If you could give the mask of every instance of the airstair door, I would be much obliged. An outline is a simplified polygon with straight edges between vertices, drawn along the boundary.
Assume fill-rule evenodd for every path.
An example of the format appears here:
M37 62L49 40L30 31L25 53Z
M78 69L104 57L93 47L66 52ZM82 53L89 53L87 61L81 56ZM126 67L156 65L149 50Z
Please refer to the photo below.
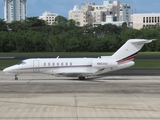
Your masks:
M33 61L33 72L34 72L38 73L39 71L39 62L40 61L37 60Z

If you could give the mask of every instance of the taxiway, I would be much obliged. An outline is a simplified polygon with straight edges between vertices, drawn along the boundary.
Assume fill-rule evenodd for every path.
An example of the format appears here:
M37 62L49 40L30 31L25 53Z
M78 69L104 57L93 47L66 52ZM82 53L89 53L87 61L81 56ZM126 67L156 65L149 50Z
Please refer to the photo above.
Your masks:
M14 81L14 76L5 74L0 71L0 119L7 120L71 120L147 120L160 120L160 76L108 76L88 78L87 80L83 80L81 81L76 78L64 78L66 77L59 78L47 75L40 74L24 75L20 75L18 81Z

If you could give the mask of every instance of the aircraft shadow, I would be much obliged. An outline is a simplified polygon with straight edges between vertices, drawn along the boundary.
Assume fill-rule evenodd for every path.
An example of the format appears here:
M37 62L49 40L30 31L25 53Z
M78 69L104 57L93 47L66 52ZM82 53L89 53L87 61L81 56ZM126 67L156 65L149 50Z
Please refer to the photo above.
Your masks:
M57 80L56 78L51 79L53 78L49 79L45 79L39 78L41 79L37 78L39 79L35 78L36 79L32 78L34 79L27 79L27 78L25 79L21 78L23 79L20 78L19 80L23 80L38 81L44 81L45 83L45 80L50 81L56 81L54 80L59 81L77 81L86 82L84 81L89 82L104 82L106 79L106 81L110 81L114 80L115 81L124 80L128 81L129 80L136 80L136 79L122 78L110 78L112 77L108 78L105 76L96 76L94 77L89 77L84 80L79 80L79 79L75 77L76 78L67 78L67 76L64 80L64 78L60 78L60 76Z

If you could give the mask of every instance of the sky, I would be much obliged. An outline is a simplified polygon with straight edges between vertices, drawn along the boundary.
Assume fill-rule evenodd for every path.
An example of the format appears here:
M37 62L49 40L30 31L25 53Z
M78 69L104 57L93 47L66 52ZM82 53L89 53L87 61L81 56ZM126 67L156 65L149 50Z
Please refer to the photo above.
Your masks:
M65 17L68 18L68 12L73 9L74 5L81 5L83 3L87 3L91 2L96 4L97 5L101 5L103 4L103 0L27 0L27 17L39 16L46 11L53 13L55 13ZM160 0L120 0L121 3L126 3L131 5L132 9L132 11L135 11L135 9L137 13L160 13L160 9L159 4L160 6ZM3 19L4 17L4 0L0 0L0 18Z

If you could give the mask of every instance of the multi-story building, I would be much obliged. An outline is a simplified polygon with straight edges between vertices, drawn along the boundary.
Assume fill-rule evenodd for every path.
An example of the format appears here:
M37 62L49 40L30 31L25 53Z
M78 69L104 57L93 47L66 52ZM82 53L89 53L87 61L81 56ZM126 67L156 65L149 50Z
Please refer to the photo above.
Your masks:
M126 20L126 22L128 22L130 18L130 9L128 4L122 4L117 0L111 2L111 0L104 0L103 5L95 5L95 3L90 3L83 5L80 7L76 5L77 6L74 6L73 10L70 10L69 13L69 19L72 19L76 21L76 22L80 22L80 26L89 25L93 25L93 23L98 22L106 22L107 19L105 18L112 16L114 22L115 21L122 21Z
M114 17L112 16L108 16L110 15L106 16L106 21L104 22L95 22L93 23L93 27L96 27L100 25L111 24L119 26L122 26L125 21L114 21Z
M147 14L135 14L131 15L131 19L132 27L135 29L140 29L144 27L146 27L152 25L160 24L160 13L151 13Z
M120 21L124 21L128 23L129 21L130 23L131 10L131 6L128 4L122 3L120 6Z
M54 24L52 23L55 22L55 18L59 15L57 14L48 12L44 12L41 17L40 15L39 18L40 19L41 19L45 21L50 25Z
M22 20L26 19L26 0L4 0L4 18L6 22L9 22Z
M71 19L75 20L75 21L80 23L80 26L85 26L83 25L91 24L94 19L92 17L93 12L92 9L92 5L94 5L94 3L90 3L85 5L80 7L82 8L80 10L78 5L74 6L73 10L70 10L69 13L69 19Z

